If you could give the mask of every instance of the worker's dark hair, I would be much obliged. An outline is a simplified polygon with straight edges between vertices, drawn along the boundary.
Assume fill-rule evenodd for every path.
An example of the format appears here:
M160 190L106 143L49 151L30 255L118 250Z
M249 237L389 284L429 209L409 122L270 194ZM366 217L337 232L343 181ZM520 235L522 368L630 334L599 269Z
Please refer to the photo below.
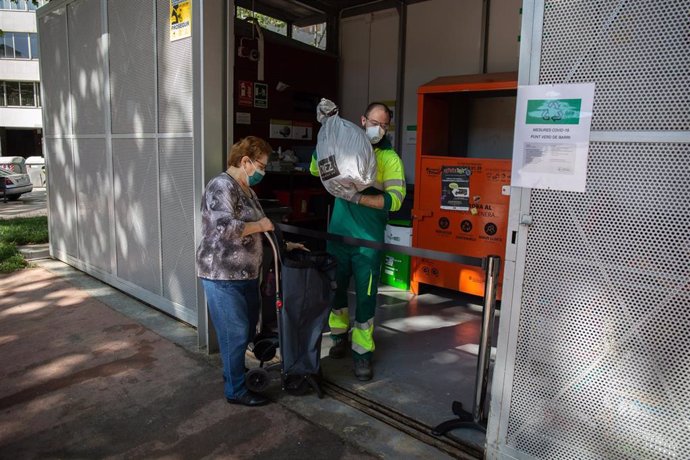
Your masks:
M247 136L234 144L231 148L227 163L228 167L232 166L239 167L242 158L246 156L253 160L257 160L264 155L270 156L272 149L270 145L264 140L258 137L252 136Z
M365 111L364 116L368 118L369 115L371 111L375 108L380 108L384 110L389 117L389 118L392 122L393 117L393 113L387 105L381 102L371 102L367 107Z

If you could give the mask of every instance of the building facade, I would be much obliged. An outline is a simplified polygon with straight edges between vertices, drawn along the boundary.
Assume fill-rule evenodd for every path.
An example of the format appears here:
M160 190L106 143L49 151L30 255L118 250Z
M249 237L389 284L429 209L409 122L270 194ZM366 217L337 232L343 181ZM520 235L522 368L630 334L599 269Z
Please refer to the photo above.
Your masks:
M38 35L36 25L36 9L46 2L42 0L35 3L29 0L0 0L0 30L4 31L0 39L0 156L21 156L25 157L42 155L42 119L41 108Z

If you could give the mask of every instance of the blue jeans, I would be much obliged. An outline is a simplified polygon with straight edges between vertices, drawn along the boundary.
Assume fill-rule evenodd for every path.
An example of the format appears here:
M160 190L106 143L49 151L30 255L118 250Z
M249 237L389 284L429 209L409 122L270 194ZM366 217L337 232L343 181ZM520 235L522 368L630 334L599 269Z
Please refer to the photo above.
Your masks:
M260 309L259 290L258 279L248 280L212 280L201 278L207 301L210 315L216 331L223 365L224 387L225 397L233 399L241 396L247 392L245 384L245 354L248 343L253 340Z

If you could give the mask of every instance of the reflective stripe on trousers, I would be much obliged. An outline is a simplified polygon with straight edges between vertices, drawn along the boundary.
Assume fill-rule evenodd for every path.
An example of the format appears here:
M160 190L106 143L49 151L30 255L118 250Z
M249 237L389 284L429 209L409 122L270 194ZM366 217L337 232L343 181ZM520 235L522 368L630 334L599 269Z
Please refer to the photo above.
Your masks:
M352 349L357 355L370 354L375 348L373 337L374 325L373 321L375 312L379 277L380 273L380 252L370 248L354 247L339 243L329 242L329 251L337 260L338 265L337 278L337 287L334 302L334 307L329 318L329 323L332 334L337 341L349 330L349 317L347 309L348 301L347 292L351 277L354 276L356 297L355 322L352 335Z
M341 336L347 333L349 328L349 312L347 306L346 308L337 309L332 310L329 316L329 320L328 321L332 336Z

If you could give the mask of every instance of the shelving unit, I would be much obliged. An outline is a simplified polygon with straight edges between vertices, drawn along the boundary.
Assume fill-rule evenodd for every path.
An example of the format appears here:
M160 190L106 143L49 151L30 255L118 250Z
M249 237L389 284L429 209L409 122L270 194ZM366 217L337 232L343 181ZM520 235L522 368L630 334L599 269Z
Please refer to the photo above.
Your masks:
M260 198L269 199L277 199L281 205L290 208L291 212L283 218L283 222L296 225L303 225L310 228L325 230L329 211L333 198L327 193L318 177L312 176L309 172L299 171L268 171L266 177L257 189L257 194Z

